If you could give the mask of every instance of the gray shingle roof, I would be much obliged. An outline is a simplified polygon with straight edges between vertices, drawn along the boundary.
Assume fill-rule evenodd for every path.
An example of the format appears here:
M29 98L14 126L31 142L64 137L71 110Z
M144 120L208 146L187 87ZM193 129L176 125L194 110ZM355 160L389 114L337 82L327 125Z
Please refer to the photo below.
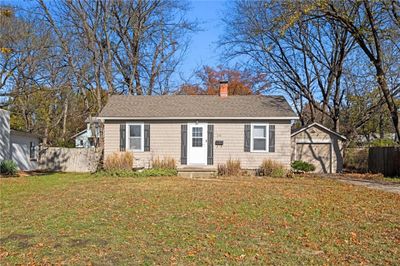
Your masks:
M297 117L283 96L264 96L260 95L219 97L220 96L202 95L179 95L157 96L135 96L115 95L110 97L108 102L101 112L99 116L103 118L197 118L251 118L274 117L279 118L292 117Z

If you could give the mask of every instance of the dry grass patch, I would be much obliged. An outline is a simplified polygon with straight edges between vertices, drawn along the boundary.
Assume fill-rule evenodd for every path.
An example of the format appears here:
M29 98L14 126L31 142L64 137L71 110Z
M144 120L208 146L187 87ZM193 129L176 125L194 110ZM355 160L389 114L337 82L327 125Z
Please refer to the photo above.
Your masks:
M84 264L195 264L278 264L282 265L317 264L397 264L400 254L400 215L398 211L400 196L319 178L291 179L274 178L243 180L203 181L178 178L125 178L93 177L89 175L58 174L46 176L0 180L1 199L0 204L0 264L43 264L47 263Z

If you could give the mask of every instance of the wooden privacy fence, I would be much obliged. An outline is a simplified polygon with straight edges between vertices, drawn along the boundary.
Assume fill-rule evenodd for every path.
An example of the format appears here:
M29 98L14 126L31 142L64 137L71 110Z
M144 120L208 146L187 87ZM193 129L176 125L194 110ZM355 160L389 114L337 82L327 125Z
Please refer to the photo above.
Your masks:
M368 167L370 172L375 173L381 173L387 176L400 176L400 147L369 147L368 163Z
M39 169L49 171L74 172L95 172L97 168L100 157L99 151L98 153L95 148L69 148L51 147L47 147L40 151L38 163Z

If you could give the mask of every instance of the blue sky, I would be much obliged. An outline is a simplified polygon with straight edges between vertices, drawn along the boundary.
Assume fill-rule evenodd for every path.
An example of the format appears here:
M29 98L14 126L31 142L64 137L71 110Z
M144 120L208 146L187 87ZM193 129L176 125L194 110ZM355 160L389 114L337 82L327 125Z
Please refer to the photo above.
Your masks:
M221 20L222 14L228 1L220 0L192 0L190 3L192 8L189 13L189 18L198 20L201 31L194 34L190 45L182 65L181 70L185 77L187 78L191 75L193 71L204 65L215 66L220 63L220 54L217 45L218 38L223 34L223 26Z

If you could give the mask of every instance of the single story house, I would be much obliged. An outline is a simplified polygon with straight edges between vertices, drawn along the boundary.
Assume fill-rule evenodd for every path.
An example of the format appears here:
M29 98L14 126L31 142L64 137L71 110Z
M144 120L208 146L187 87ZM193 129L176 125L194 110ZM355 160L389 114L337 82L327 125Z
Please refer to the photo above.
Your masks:
M218 164L226 163L230 159L239 159L243 169L257 169L264 159L273 159L289 168L291 160L291 121L298 118L284 97L255 95L243 96L228 96L228 83L221 83L219 95L195 95L135 96L114 95L110 97L108 102L99 115L104 124L104 158L115 152L124 151L132 151L135 159L134 167L151 167L152 159L169 157L176 159L178 168L201 167L217 168Z
M318 123L313 123L309 125L293 132L291 136L292 156L292 160L302 160L313 164L316 168L314 172L321 173L332 173L341 172L343 169L343 147L342 142L346 141L346 137L334 131L333 131Z
M100 135L100 127L99 129L100 124L98 119L92 118L95 134L91 133L93 132L90 123L91 125L89 118L85 120L86 124L86 129L72 136L71 138L75 139L75 147L78 148L90 148L95 147L95 142L96 138L99 139Z
M37 163L40 140L39 137L33 134L25 132L13 130L10 129L10 114L7 110L0 109L0 161L10 159L17 163L19 169L26 171L35 170L39 168Z

